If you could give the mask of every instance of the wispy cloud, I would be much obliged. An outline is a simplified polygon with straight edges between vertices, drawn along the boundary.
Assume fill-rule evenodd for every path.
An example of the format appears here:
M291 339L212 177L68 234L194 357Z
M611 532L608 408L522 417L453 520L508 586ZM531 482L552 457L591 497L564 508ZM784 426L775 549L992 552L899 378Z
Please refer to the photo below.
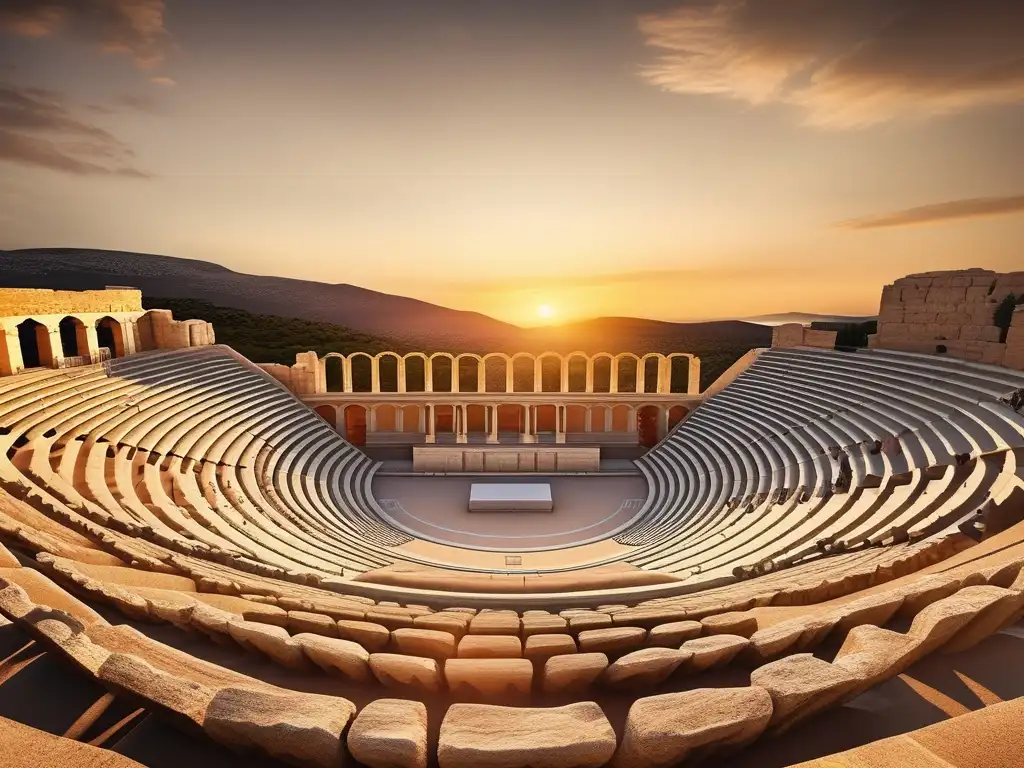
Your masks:
M177 84L175 80L169 77L165 76L155 76L150 78L151 83L167 87L172 87Z
M142 68L154 68L163 62L170 39L164 24L165 0L1 0L0 5L0 31L19 36L40 38L66 34L96 45L104 51L127 54Z
M972 198L932 204L886 213L866 216L840 222L835 225L841 228L858 230L897 227L945 222L951 220L976 218L1018 213L1024 213L1024 195Z
M648 81L667 90L685 94L714 94L755 104L784 103L801 108L810 124L838 128L866 126L899 117L923 117L957 112L984 105L1024 102L1024 3L1016 0L846 0L842 2L809 2L805 0L708 0L681 5L673 10L641 15L639 25L647 43L661 54L641 72Z
M113 175L145 179L149 175L135 166L134 151L106 130L79 117L61 94L51 91L0 83L0 161L45 168L77 175Z

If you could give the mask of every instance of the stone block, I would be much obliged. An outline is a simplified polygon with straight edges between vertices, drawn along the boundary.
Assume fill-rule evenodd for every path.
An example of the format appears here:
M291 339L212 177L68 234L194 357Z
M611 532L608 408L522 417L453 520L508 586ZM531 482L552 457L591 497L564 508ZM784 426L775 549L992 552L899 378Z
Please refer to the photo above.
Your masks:
M981 285L974 285L966 290L966 301L969 303L979 303L987 301L989 294L989 286Z
M373 768L425 768L428 764L427 708L420 702L394 699L378 699L365 706L356 717L348 733L347 740L349 751L360 764Z
M934 286L929 289L926 300L930 303L955 304L966 300L966 287L960 287L956 288L950 287L943 288Z
M802 345L804 330L803 326L797 323L789 323L779 325L774 327L772 333L772 348L779 348L796 347Z
M909 302L923 302L927 300L928 290L927 286L908 286L900 288L900 300L905 304Z

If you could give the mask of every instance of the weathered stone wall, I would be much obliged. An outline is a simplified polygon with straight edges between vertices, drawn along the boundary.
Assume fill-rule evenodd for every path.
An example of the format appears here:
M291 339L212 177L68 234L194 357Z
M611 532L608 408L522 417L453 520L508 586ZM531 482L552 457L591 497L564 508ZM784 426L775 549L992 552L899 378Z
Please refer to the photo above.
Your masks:
M837 331L813 330L798 323L788 323L773 327L772 348L812 347L830 349L835 347Z
M101 313L142 312L142 293L139 289L115 287L102 290L77 291L21 288L0 288L0 317L43 315L69 315L85 313Z
M595 447L536 447L518 446L511 448L424 447L415 446L413 450L414 472L542 472L559 471L563 472L598 471L600 463L600 449Z
M212 324L202 320L174 320L171 310L150 310L137 320L141 350L170 350L209 345L216 342Z
M1016 311L1006 343L1000 343L1000 330L994 323L994 314L1000 302L1009 294L1024 295L1024 272L1001 274L982 269L934 272L911 275L883 288L879 313L878 333L870 339L870 346L924 353L942 353L967 360L1024 369L1024 315Z

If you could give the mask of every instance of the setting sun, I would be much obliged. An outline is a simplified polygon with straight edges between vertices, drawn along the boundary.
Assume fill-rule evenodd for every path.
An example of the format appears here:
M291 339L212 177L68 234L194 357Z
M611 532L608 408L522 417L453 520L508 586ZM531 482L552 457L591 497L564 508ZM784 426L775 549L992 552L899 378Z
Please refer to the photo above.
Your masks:
M537 314L543 319L552 319L555 314L555 309L550 305L544 304L537 307Z

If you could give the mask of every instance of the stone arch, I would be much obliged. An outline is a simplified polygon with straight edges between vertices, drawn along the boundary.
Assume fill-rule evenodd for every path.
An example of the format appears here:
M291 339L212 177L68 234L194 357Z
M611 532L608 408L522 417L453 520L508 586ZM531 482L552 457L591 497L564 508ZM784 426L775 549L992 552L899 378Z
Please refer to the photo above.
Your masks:
M401 406L402 416L402 426L401 431L404 433L418 433L422 432L420 425L421 407L417 405L407 405Z
M344 412L345 435L348 442L357 446L364 446L366 443L367 427L367 411L363 405L352 404L345 407Z
M536 421L535 434L556 432L557 428L558 415L556 406L552 404L542 404L536 406L535 412L536 416Z
M536 359L536 368L540 375L539 387L537 391L556 393L562 391L563 358L560 354L548 351L538 355ZM538 383L535 379L535 389Z
M120 322L113 317L107 316L96 321L97 347L109 349L110 358L119 358L124 356L126 352L124 330Z
M667 423L667 429L670 431L676 427L689 413L689 409L682 405L676 405L669 408Z
M331 426L332 430L337 428L337 414L334 406L327 404L323 404L317 406L313 409L315 413Z
M580 405L574 405L570 404L565 407L565 433L583 433L587 431L586 426L587 407Z
M504 404L497 406L498 432L522 434L524 430L524 409L522 405Z
M485 391L484 368L481 356L473 353L462 353L455 358L454 368L458 373L458 391L472 393Z
M376 368L376 362L372 355L362 352L356 352L348 356L351 392L373 392L377 383Z
M484 391L489 392L503 393L513 390L509 385L511 380L511 365L509 356L504 353L490 353L482 357L482 364L484 368Z
M427 386L427 375L428 359L427 355L421 352L412 352L403 357L404 391L409 392L423 392L432 391Z
M378 374L378 391L397 393L403 391L400 381L400 376L402 372L401 356L394 352L387 351L376 354L375 358Z
M690 367L694 365L693 356L687 353L671 353L667 358L668 380L665 387L665 392L685 394L689 389L689 381Z
M635 393L638 389L637 385L639 378L640 359L635 353L626 352L615 355L613 368L616 391L622 393Z
M610 354L601 352L596 354L591 357L592 370L592 384L591 391L608 393L612 391L613 373L614 369L613 362L614 357Z
M576 351L564 356L564 367L566 378L566 391L585 393L588 389L588 380L591 372L590 357L583 352Z
M48 327L32 318L28 318L17 326L19 340L24 368L45 367L53 367L55 362L54 357L54 351L51 346L51 339Z
M535 356L529 353L517 353L511 357L511 363L513 371L513 392L531 392L535 391L535 380L536 360Z
M661 408L654 405L644 405L636 410L638 442L643 447L650 448L657 444L660 438L660 422Z
M340 354L334 353L330 353L324 358L323 363L325 379L325 388L327 392L343 392L345 383L345 368L344 359Z
M451 353L439 352L429 356L430 377L433 386L431 391L440 392L455 392L454 384L458 380L454 375L455 367L455 357Z
M663 362L666 358L660 353L647 353L640 360L640 375L643 386L637 389L644 393L658 393L660 389L660 381Z
M620 404L612 407L612 431L622 433L631 432L630 416L631 406Z
M62 357L88 356L88 339L86 327L82 320L69 314L59 321L59 333Z
M388 404L378 404L372 408L373 416L373 432L396 432L398 422L396 405Z

